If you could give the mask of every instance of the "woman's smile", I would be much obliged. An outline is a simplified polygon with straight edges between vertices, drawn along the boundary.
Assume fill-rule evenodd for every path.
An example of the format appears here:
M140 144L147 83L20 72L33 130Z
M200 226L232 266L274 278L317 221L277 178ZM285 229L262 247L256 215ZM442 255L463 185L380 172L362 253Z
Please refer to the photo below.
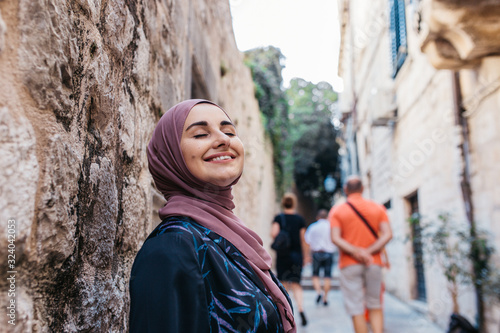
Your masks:
M222 162L226 163L233 160L236 157L232 154L226 153L216 153L218 154L214 154L205 159L205 161L210 162Z

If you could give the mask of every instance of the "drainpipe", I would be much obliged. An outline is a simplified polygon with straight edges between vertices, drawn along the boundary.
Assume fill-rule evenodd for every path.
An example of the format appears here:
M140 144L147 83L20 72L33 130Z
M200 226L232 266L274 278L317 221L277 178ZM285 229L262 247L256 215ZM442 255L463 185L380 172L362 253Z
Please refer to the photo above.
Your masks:
M464 205L471 232L471 236L473 240L477 239L475 219L474 218L474 209L472 197L470 162L470 136L469 127L467 119L464 115L465 110L463 103L460 82L460 74L458 71L454 71L452 76L453 94L454 100L455 122L460 128L462 136L462 141L459 146L461 152L462 164L463 166L461 174L461 187ZM477 310L477 320L478 332L483 333L484 315L484 303L482 286L477 284L477 275L475 269L473 269L474 284L476 296Z

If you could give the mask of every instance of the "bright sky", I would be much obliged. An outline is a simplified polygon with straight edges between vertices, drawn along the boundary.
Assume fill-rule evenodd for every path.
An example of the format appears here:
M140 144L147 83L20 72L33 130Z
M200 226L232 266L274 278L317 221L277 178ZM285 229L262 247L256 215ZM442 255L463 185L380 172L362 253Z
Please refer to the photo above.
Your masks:
M343 87L342 80L337 76L338 58L338 52L340 41L337 0L230 0L234 31L238 48L242 51L254 48L272 45L279 48L286 58L283 73L284 85L289 87L289 81L294 77L299 77L314 83L325 81L331 84L336 91L342 91Z

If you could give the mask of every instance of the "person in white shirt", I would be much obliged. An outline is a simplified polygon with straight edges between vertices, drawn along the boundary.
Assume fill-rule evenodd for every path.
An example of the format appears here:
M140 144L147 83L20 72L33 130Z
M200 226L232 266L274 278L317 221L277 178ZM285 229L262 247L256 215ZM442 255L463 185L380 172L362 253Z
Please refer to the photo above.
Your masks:
M332 272L332 268L335 262L335 257L338 252L338 248L332 243L330 235L330 224L327 219L328 215L328 210L322 209L317 212L317 221L311 224L307 229L305 235L305 240L309 245L312 253L313 263L313 272L312 280L314 288L317 293L316 303L319 304L323 298L323 305L327 307L328 303L327 297L330 287ZM320 269L323 269L324 280L323 293L321 292L320 277Z

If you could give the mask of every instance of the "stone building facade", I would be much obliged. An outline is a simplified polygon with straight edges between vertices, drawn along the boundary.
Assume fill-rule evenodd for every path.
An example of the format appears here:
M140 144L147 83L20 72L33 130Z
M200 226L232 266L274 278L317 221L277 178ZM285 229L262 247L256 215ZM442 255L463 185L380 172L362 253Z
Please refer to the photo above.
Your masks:
M497 1L411 0L376 0L368 2L359 0L339 0L341 19L341 45L339 71L344 80L344 90L340 97L340 108L344 115L343 174L360 173L365 184L365 195L387 206L395 237L387 247L392 266L386 277L387 289L402 299L425 311L442 327L446 327L452 310L452 304L446 281L439 267L429 259L417 263L415 246L407 240L411 230L407 220L414 212L431 222L441 213L450 213L455 224L473 223L489 232L493 244L500 250L500 112L500 6ZM476 322L477 308L475 290L469 286L461 286L459 298L460 311L472 322ZM485 332L499 332L500 309L486 299ZM495 264L500 263L498 255L492 259Z
M133 258L147 235L158 222L158 217L151 213L164 203L154 188L147 168L146 147L153 129L160 116L174 104L188 98L208 98L220 104L231 116L246 147L246 163L244 175L235 189L236 213L269 244L269 226L274 210L274 187L270 146L265 139L251 77L235 44L228 0L161 0L153 1L131 0L21 0L0 2L0 213L2 226L15 230L15 264L10 271L15 271L15 297L7 296L12 284L7 271L9 240L5 231L0 238L0 306L3 310L0 332L126 332L128 324L128 280ZM15 300L15 327L6 323L5 308Z

